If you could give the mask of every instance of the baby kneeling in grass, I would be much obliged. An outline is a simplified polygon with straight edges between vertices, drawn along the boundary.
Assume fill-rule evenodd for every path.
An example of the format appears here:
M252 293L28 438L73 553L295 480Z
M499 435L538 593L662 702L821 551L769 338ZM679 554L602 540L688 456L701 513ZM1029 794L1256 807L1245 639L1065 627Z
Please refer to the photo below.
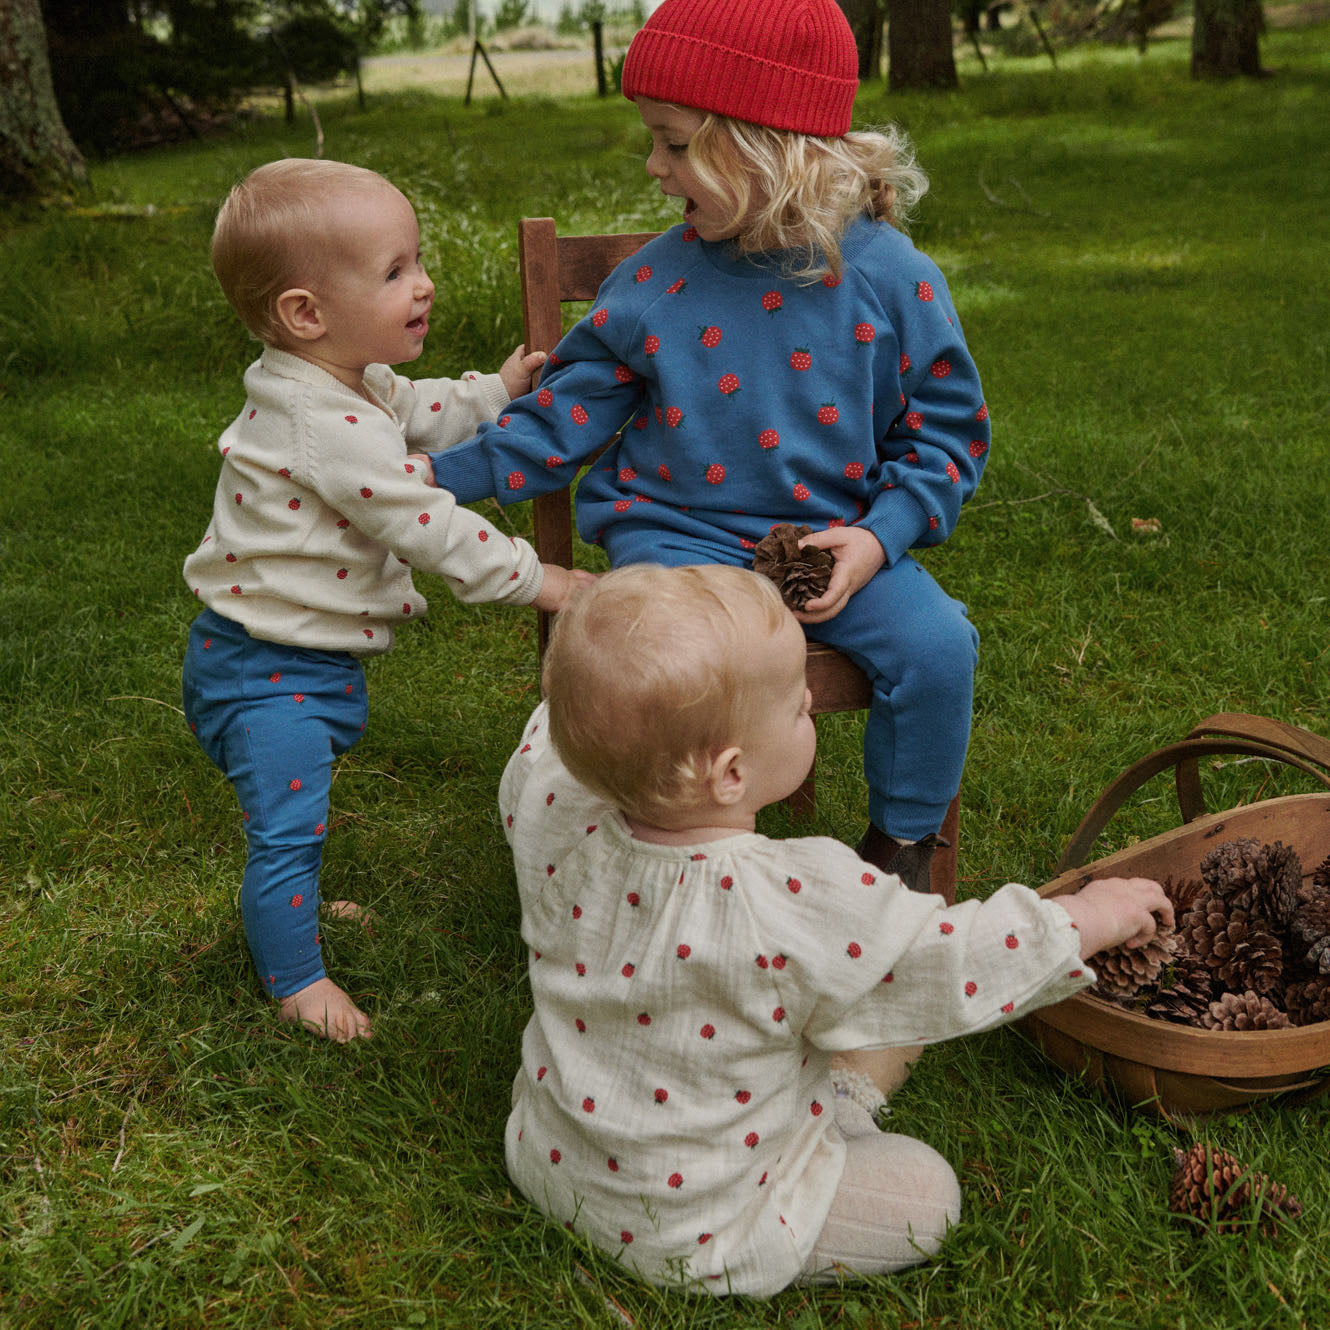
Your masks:
M867 1111L834 1091L830 1063L835 1051L934 1042L995 1026L1081 989L1095 977L1082 958L1114 943L1142 943L1173 912L1156 882L1103 879L1055 903L1018 884L948 909L941 897L914 893L831 838L769 839L754 832L757 811L797 788L815 757L802 631L769 582L748 571L718 565L672 568L638 564L606 574L559 615L545 663L545 694L502 778L500 806L515 862L535 1012L526 1028L506 1136L508 1172L530 1202L655 1283L715 1293L772 1294L792 1283L894 1271L931 1257L960 1213L959 1183L947 1161L920 1140L880 1132Z
M435 290L421 262L417 221L408 199L377 173L340 162L285 160L260 167L234 188L219 213L212 246L213 265L228 301L265 349L245 373L246 405L220 438L221 472L208 531L183 570L203 609L191 631L183 678L185 714L204 751L230 779L243 810L249 852L241 896L246 935L262 982L286 1018L340 1041L370 1035L368 1018L324 972L319 936L319 876L334 758L357 742L366 725L367 704L361 658L390 650L397 625L423 617L427 604L411 583L412 565L443 576L460 600L559 608L586 574L542 564L526 542L511 539L431 484L406 448L445 447L462 440L526 386L543 357L515 350L497 374L411 382L388 367L420 356Z

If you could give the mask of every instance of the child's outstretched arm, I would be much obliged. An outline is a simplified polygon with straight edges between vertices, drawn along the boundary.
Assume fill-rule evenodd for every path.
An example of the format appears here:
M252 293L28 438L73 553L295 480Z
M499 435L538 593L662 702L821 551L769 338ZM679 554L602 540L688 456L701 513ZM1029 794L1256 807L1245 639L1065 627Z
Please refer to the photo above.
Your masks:
M1052 903L1068 912L1080 936L1080 954L1084 960L1108 948L1124 944L1131 949L1142 946L1154 935L1161 924L1171 928L1175 921L1173 905L1158 882L1140 878L1109 878L1092 881L1076 893L1052 898Z

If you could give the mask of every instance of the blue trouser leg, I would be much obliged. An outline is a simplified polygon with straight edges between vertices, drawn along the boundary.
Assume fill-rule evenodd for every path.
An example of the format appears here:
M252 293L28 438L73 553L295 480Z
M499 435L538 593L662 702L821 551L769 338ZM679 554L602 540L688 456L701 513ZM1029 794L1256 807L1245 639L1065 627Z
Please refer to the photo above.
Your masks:
M978 636L962 604L946 594L917 560L907 556L880 570L833 619L804 628L808 637L840 649L866 673L874 691L864 736L864 770L869 789L869 817L876 827L899 840L916 840L939 829L949 804L959 789L969 736ZM742 566L748 561L730 547L698 542L680 534L656 529L616 527L605 542L612 563L653 562L674 566L712 561Z
M368 707L360 662L345 653L310 651L251 638L242 627L206 610L191 630L182 683L186 716L202 748L232 783L243 812L248 849L241 899L246 935L261 981L272 995L283 998L324 976L318 932L319 874L328 818L332 767L335 757L349 749L363 733Z

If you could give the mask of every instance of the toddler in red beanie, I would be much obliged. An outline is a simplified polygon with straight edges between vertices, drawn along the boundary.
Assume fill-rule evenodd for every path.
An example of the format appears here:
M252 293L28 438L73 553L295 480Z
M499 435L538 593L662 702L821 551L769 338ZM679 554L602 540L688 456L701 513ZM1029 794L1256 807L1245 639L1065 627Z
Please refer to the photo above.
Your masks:
M977 636L963 605L945 593L912 552L944 542L978 483L989 449L988 409L944 277L901 229L928 185L898 130L851 132L858 55L847 21L834 0L665 0L632 40L621 81L652 136L646 172L683 205L681 221L618 267L548 361L539 391L518 400L471 442L431 456L436 481L466 503L493 495L508 503L567 485L605 439L623 434L579 483L576 500L580 535L604 546L612 563L751 565L754 547L777 523L809 524L805 544L831 551L836 561L829 586L797 615L808 638L839 648L866 671L874 692L863 741L869 820L858 854L916 889L929 890L929 861L946 809L959 788L969 735ZM876 1109L900 1062L885 1055L857 1054L839 1070L839 1087Z

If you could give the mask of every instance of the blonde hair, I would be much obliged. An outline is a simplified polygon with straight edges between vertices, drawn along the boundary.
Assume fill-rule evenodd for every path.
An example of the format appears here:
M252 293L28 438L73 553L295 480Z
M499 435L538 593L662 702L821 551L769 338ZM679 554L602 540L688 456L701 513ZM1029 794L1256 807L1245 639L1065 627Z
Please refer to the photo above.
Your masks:
M294 285L312 286L322 278L335 252L336 228L331 205L351 192L392 186L381 174L343 162L293 158L272 162L255 169L232 189L218 213L211 244L212 266L226 298L251 334L265 343L280 343L281 328L276 315L276 297Z
M565 766L583 783L631 816L667 828L699 806L713 755L742 738L771 704L770 681L755 675L749 664L754 636L778 631L788 612L772 582L750 570L715 564L672 568L637 563L605 574L558 615L545 657L542 684L548 700L551 738Z
M714 193L735 201L731 224L741 227L736 240L741 253L788 251L796 261L787 275L810 283L826 276L839 276L842 268L840 239L848 223L863 213L905 230L915 207L928 189L928 177L918 165L908 135L894 125L829 138L775 129L708 112L688 144L688 159L700 182Z

